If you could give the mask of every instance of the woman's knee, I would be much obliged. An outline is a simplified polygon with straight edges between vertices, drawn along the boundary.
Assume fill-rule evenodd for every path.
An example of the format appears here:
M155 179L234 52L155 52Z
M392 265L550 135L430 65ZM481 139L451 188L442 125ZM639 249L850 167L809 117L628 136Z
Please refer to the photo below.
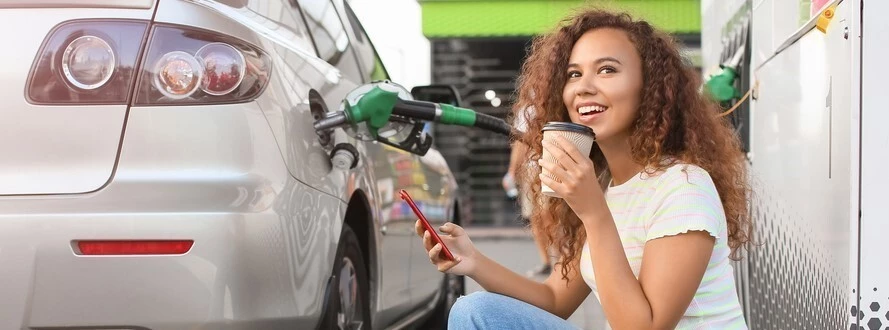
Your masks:
M479 291L457 299L450 311L449 320L449 324L464 326L468 328L480 328L486 319L499 314L498 310L502 309L502 304L506 303L510 298L494 293Z
M502 302L501 300L506 297L495 293L483 291L478 291L462 297L458 298L452 308L452 312L455 309L468 312L473 312L481 310L489 309Z

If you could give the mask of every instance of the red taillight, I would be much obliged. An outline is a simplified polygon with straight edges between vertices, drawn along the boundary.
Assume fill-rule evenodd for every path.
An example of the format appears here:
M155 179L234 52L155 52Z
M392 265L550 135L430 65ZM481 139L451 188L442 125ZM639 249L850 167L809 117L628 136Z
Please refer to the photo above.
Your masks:
M271 62L268 56L257 48L241 40L208 31L182 27L161 25L153 28L148 49L144 57L135 99L135 105L178 105L236 103L250 101L256 98L267 84Z
M179 255L187 253L193 245L193 240L109 240L105 241L77 241L76 245L81 255Z
M267 84L271 65L269 57L260 49L241 40L214 32L188 27L164 25L154 25L147 48L143 46L149 22L133 20L79 20L62 23L48 35L33 65L27 85L26 96L29 102L36 104L80 104L186 105L234 103L251 101L261 94Z
M109 80L116 70L116 62L114 50L107 41L98 36L86 35L78 38L70 42L63 53L61 60L62 71L68 83L82 90L93 90L101 87Z
M124 20L88 20L62 23L51 32L45 40L32 68L27 87L26 94L29 101L36 104L127 104L136 74L135 70L148 24L144 21Z
M171 99L177 100L189 97L197 90L201 83L203 71L203 65L190 54L179 51L176 51L165 54L155 65L152 76L153 78L154 87L165 96Z
M205 93L218 96L228 94L238 87L243 80L246 69L245 59L242 53L230 45L223 43L212 43L204 46L194 54L196 58L200 59L204 67L204 71L201 88Z

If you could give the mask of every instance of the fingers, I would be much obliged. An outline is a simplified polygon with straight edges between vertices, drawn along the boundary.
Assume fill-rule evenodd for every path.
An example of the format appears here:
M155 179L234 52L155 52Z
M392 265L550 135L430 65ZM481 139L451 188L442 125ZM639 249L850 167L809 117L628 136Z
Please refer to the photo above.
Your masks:
M582 156L575 145L562 136L557 136L551 141L547 141L544 145L547 151L555 160L554 166L560 167L575 178L579 178L588 173L596 171L591 159L587 156Z
M448 235L446 236L440 236L442 240L452 240L457 237L465 235L465 232L463 228L455 224L449 222L439 227L439 231ZM424 246L427 250L427 251L431 249L435 243L432 237L432 234L425 230L419 220L415 224L415 230L419 236L423 239Z
M461 226L454 224L450 222L447 222L439 228L440 231L453 237L457 237L465 235L465 231Z
M543 170L540 174L547 174L555 178L558 181L563 182L574 177L563 167L560 164L551 162L542 159L538 161Z
M541 183L545 185L550 188L557 193L562 194L562 183L554 180L541 173L539 176Z
M432 264L434 264L440 272L446 272L461 262L463 259L455 255L455 260L446 260L442 252L443 247L433 239L432 234L426 231L419 220L415 224L415 229L418 235L422 237L424 247L427 251L428 256ZM446 223L438 228L441 232L449 236L441 236L443 241L454 241L455 237L465 235L464 228L452 223Z
M432 235L427 231L428 232L424 232L423 239L423 243L426 250L428 251L432 249L435 243L432 238Z
M443 260L440 255L442 248L441 244L436 244L430 248L427 252L429 257L433 264L438 264L442 262Z
M458 264L462 259L456 256L454 261L444 259L442 255L442 244L435 244L428 252L429 257L431 262L437 267L438 271L443 272L447 271Z
M425 232L425 229L422 224L420 220L418 219L415 223L415 230L418 236L423 237L423 233Z
M570 144L570 142L567 142L568 146L564 146L559 142L565 139L560 136L553 140L544 141L543 146L551 156L563 166L570 166L574 165L578 163L578 161L570 156L566 150L572 148L576 149L577 148Z
M588 155L581 155L580 151L577 149L576 145L568 140L564 136L558 135L560 136L556 136L555 142L557 143L566 154L568 156L577 163L581 163L585 159L589 159Z

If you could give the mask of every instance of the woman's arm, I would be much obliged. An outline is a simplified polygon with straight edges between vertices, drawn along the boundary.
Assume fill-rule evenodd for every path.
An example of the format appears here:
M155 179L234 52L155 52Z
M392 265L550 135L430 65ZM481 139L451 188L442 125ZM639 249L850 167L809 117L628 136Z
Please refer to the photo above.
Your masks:
M582 280L578 272L578 267L573 267L566 280L562 278L560 265L556 265L547 279L542 283L530 279L520 275L483 256L477 272L469 276L481 285L485 290L505 295L524 301L565 319L571 316L589 294L591 290Z
M672 329L676 326L689 305L701 282L716 241L707 232L697 231L651 240L645 245L642 264L638 281L632 272L611 215L607 210L598 216L590 215L583 218L601 304L609 322L614 329Z
M583 222L601 304L611 326L615 329L671 329L675 327L688 307L701 282L715 244L715 239L706 231L694 231L651 239L645 245L639 278L634 277L612 215L595 175L595 168L591 160L583 155L568 141L558 136L553 144L545 143L543 147L557 159L558 163L541 161L542 168L558 180L551 179L545 175L540 175L541 180L564 198L567 203Z
M469 276L488 291L512 297L538 307L546 311L567 319L577 308L588 295L590 291L589 287L583 282L577 271L578 267L573 267L574 271L568 274L568 281L561 279L561 268L557 266L545 282L541 283L520 275L508 269L477 251L464 231L460 226L449 223L439 228L445 235L440 236L444 242L455 256L456 261L442 260L440 256L441 246L436 244L418 221L415 226L418 235L423 237L424 246L428 252L431 261L437 266L440 271Z

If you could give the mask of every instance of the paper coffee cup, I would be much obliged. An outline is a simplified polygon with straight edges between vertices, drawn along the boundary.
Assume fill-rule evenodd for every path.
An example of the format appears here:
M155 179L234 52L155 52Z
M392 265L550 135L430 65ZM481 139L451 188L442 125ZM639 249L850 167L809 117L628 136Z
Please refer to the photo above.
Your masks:
M582 155L589 155L593 144L595 140L595 134L592 129L586 126L569 122L549 122L543 128L543 139L544 143L555 138L556 136L560 135L564 137L569 141L573 143ZM548 196L553 197L562 198L545 184L542 183L541 189L542 193ZM543 150L542 159L549 162L557 162L553 156L549 154L545 148ZM546 173L544 175L554 180L556 179Z

